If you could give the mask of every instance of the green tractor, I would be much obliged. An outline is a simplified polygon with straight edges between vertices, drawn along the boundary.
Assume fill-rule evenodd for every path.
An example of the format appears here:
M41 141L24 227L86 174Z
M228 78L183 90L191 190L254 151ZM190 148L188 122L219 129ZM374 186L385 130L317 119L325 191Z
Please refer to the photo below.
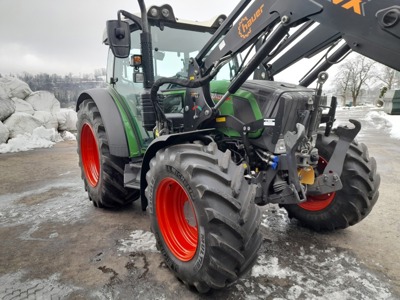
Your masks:
M262 241L259 229L261 220L260 206L273 203L286 209L290 218L298 219L299 223L315 230L336 230L356 224L367 216L377 200L380 180L374 159L369 157L366 146L353 140L361 128L357 120L349 120L354 125L334 128L336 98L332 98L329 107L322 104L322 87L328 76L324 71L347 55L351 48L399 70L398 40L394 34L371 34L365 37L361 29L367 27L364 21L354 23L350 17L357 17L358 11L345 10L327 1L298 0L241 1L228 17L221 15L209 22L202 23L177 20L170 5L145 7L143 0L138 0L141 12L140 16L121 10L117 20L108 21L104 41L110 47L107 71L108 88L84 91L77 100L78 122L78 150L83 180L90 199L97 208L125 207L140 198L142 209L147 210L158 247L171 271L188 286L193 286L200 292L223 288L234 282L254 265ZM341 41L335 52L327 51L325 60L318 65L297 85L273 81L273 76L303 57L309 57ZM384 12L388 1L369 3L369 10L363 13L365 18ZM385 46L378 52L371 47L380 43L383 38ZM357 48L353 39L359 39L365 46ZM351 36L344 35L347 27L351 25ZM312 89L306 87L316 80L317 87ZM340 16L340 24L334 21Z

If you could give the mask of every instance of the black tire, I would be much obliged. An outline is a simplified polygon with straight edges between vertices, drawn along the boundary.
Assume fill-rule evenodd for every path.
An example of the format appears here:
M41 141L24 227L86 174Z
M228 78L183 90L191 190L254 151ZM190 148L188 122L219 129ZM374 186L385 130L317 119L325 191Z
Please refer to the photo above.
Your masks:
M81 169L81 175L90 200L92 201L94 206L99 207L112 208L126 206L141 196L139 190L125 188L123 184L124 166L128 162L128 158L116 157L110 154L107 135L101 116L95 102L91 99L86 99L79 105L77 128L78 132L77 139L78 143L79 165Z
M150 169L146 177L148 184L145 192L149 203L149 210L151 221L151 227L166 263L176 276L188 286L194 286L201 294L213 289L221 289L235 281L252 267L256 261L258 250L261 244L261 235L259 231L261 219L260 209L254 203L256 186L248 184L244 177L244 166L237 166L231 159L231 151L221 152L214 142L207 146L199 144L180 144L158 151L156 157L151 160ZM167 243L170 234L179 241L180 230L186 234L184 229L185 223L197 229L193 234L192 238L197 239L191 247L183 248L190 250L190 255L182 256L178 258L176 244L171 245ZM176 205L180 194L186 202ZM189 217L184 210L185 206L190 206ZM176 210L169 207L181 207L176 219ZM183 225L176 220L183 219ZM172 233L166 233L167 227ZM184 245L184 240L178 247Z
M301 205L282 205L287 211L290 218L298 219L303 226L319 231L329 231L339 229L343 229L356 224L362 220L370 213L378 198L379 194L380 177L377 173L377 168L375 159L369 156L367 147L364 144L353 141L350 146L345 158L343 170L341 177L343 188L335 193L326 195L329 201L321 204L315 208L311 209L309 200ZM319 133L316 147L318 148L320 156L328 162L337 143L338 137L333 132L328 138Z

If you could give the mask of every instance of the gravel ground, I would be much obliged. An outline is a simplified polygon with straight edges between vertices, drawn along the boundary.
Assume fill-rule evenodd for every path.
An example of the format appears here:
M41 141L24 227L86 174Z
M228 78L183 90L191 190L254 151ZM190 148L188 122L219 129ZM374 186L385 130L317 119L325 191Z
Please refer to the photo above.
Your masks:
M154 236L150 233L148 216L141 210L139 201L127 209L110 211L94 208L88 200L81 181L75 142L62 142L49 149L40 149L22 153L0 154L0 299L231 299L400 299L400 222L398 216L399 183L396 170L400 169L400 141L390 137L390 124L375 115L368 117L371 108L339 110L338 121L343 122L347 117L362 120L363 129L359 136L360 141L367 143L371 156L376 157L382 180L379 200L371 214L361 223L345 230L322 234L302 228L294 221L289 220L285 211L274 205L262 207L263 215L262 228L263 242L257 263L247 275L225 290L201 296L188 289L170 273L155 246Z

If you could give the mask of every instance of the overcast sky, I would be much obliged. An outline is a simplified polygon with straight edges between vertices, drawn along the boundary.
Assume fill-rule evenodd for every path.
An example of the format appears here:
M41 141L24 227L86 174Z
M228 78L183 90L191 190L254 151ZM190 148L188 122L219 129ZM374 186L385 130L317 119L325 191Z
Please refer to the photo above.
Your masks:
M132 12L139 12L139 7L136 0L0 0L0 74L29 72L34 73L52 73L65 74L70 72L74 74L93 72L94 69L106 67L107 47L102 44L102 36L106 20L116 18L116 13L120 8ZM222 13L228 14L239 1L232 0L146 0L147 8L153 4L158 5L167 3L171 5L177 18L193 20L204 21Z

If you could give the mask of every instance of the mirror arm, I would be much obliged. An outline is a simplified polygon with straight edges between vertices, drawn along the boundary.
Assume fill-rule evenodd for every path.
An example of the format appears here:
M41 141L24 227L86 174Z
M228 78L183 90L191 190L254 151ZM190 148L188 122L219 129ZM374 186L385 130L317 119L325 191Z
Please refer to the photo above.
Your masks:
M121 15L135 23L138 27L139 30L143 30L143 25L141 19L139 17L132 14L124 10L119 10L118 13L118 21L121 21Z

